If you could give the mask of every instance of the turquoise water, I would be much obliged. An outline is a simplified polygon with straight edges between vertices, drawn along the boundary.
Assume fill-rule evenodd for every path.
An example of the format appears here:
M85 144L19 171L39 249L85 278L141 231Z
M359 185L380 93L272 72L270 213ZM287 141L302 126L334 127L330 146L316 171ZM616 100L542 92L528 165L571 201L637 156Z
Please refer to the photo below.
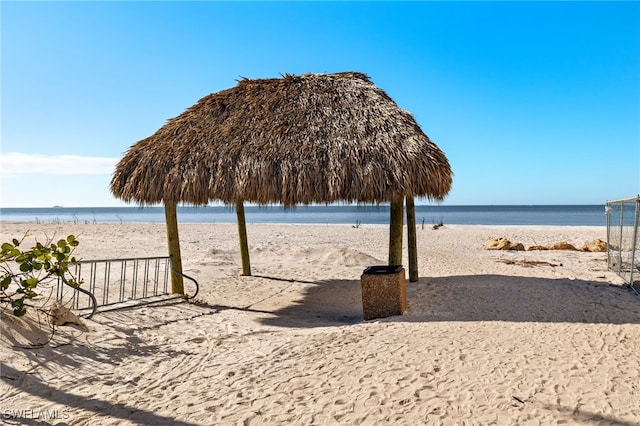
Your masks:
M420 205L416 207L416 224L432 225L441 222L445 224L493 225L521 225L606 226L606 219L604 205L467 206ZM376 206L323 205L321 206L300 206L289 210L279 206L258 207L254 206L245 206L246 223L304 223L327 224L387 224L389 220L389 206ZM53 207L55 208L0 208L0 221L40 222L45 223L65 222L96 223L164 223L164 211L162 207L143 207L73 208ZM236 219L235 211L232 207L212 206L204 207L178 207L178 221L184 223L235 223Z

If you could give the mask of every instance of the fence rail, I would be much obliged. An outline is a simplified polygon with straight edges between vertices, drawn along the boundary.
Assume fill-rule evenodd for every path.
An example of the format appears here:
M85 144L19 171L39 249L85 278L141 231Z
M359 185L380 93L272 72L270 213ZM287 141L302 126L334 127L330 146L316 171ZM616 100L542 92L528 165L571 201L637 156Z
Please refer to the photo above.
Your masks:
M607 224L608 268L618 274L640 296L640 233L638 229L640 216L640 194L638 196L619 200L607 201L605 209L606 209Z
M199 289L197 281L175 269L172 258L168 257L154 257L115 259L87 260L79 261L70 266L70 271L78 281L84 281L81 287L75 288L63 279L58 282L57 289L57 301L70 301L72 309L89 312L86 316L91 317L99 307L118 307L129 304L149 303L159 300L165 300L170 297L186 297L182 295L171 294L170 289L171 270L192 281L194 291L185 298L192 298L196 296Z

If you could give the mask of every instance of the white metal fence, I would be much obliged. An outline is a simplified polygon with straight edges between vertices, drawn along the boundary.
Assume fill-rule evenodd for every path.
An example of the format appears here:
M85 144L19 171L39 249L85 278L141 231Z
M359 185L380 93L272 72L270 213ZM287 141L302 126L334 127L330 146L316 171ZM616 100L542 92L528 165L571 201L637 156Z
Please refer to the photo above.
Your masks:
M69 301L72 309L89 312L89 316L93 315L98 307L106 307L117 308L162 300L167 297L185 297L181 295L171 295L170 280L173 266L172 257L154 257L119 259L85 260L79 261L70 266L70 272L79 281L84 281L83 285L78 288L71 287L62 280L58 281L56 295L57 300L62 303ZM189 294L186 298L193 298L198 293L198 284L196 280L182 273L177 273L192 281L192 286L187 289Z
M608 259L608 267L624 279L636 292L640 292L640 233L638 228L640 212L640 194L638 196L619 200L607 201L606 206L607 227Z

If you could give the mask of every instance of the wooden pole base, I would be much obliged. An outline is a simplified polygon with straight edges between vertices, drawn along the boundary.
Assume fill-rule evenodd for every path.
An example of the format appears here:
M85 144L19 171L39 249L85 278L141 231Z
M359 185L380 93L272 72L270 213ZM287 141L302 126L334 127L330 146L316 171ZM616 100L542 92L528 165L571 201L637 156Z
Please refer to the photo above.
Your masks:
M239 199L240 200L236 200L236 208L238 231L239 235L240 249L242 265L242 275L247 276L252 276L251 270L247 236L246 228L245 213L243 204L243 200Z
M413 197L406 197L406 208L408 235L409 277L410 282L417 282L419 278L417 254L417 240L416 229L415 210L415 206Z
M401 197L391 201L390 210L390 228L389 251L389 265L402 265L402 254L403 232L403 207L404 201L402 197Z
M167 233L168 248L169 254L172 258L174 268L182 274L182 266L180 246L177 218L177 205L173 203L165 203L165 214ZM177 273L172 269L171 275L172 293L177 294L184 294L184 290L183 277Z

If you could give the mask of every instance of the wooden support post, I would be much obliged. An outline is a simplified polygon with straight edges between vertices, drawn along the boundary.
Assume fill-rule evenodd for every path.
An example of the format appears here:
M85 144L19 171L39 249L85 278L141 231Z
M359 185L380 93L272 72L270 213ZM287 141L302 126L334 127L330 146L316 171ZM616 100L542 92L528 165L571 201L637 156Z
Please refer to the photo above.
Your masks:
M406 197L407 232L408 237L409 277L410 282L417 282L419 278L418 270L417 251L416 221L415 218L415 206L413 197Z
M172 258L174 268L182 274L182 267L179 237L177 219L177 205L174 203L165 203L165 213L167 234L168 248L169 254ZM184 294L183 277L172 269L171 272L172 293L177 294Z
M391 201L390 210L390 228L389 251L389 265L402 265L402 253L403 231L403 207L404 201L403 197L399 197Z
M249 253L247 238L246 228L245 213L242 199L238 199L236 202L236 209L238 229L239 237L241 258L242 264L242 275L247 276L251 276L250 258Z

